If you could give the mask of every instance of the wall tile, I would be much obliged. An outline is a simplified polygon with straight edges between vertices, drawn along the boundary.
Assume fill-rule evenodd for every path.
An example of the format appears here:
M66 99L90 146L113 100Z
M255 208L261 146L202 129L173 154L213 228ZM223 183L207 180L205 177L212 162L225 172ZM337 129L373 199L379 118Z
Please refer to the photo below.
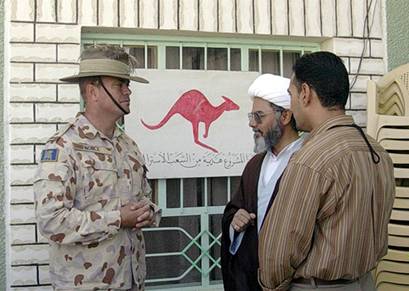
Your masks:
M34 120L34 115L33 106L32 104L22 103L11 103L9 106L9 116L8 118L9 122L16 123L33 122Z
M10 202L13 203L33 203L34 201L33 187L31 186L15 186L11 188Z
M36 243L35 236L36 236L36 232L35 225L14 225L10 226L10 235L11 235L10 239L12 244L23 244Z
M34 204L29 205L25 204L21 204L23 205L11 205L10 208L10 223L16 224L23 223L34 223L36 222L35 215ZM21 264L25 264L22 261ZM16 264L18 264L17 261Z
M10 100L13 101L56 101L56 84L10 84Z
M77 84L59 84L58 87L58 100L62 102L80 102L80 93L79 88Z
M29 63L11 63L10 65L11 69L10 76L10 81L13 82L29 82L33 81L34 76L33 75L34 69L34 65Z
M77 1L75 0L58 0L57 3L57 20L58 22L71 23L75 23L77 20L77 9L76 5Z
M30 42L34 41L34 24L28 23L11 23L10 26L10 41L15 42Z
M48 263L49 260L48 245L28 245L26 246L15 246L11 247L11 264L41 264Z
M73 45L69 44L59 44L58 46L57 44L58 52L57 58L58 62L64 62L77 63L79 60L81 46L76 44Z
M37 273L36 266L15 266L10 269L10 284L13 285L33 285L37 284Z
M15 164L16 163L33 163L34 161L34 146L32 145L11 145L9 149L10 151L10 162Z
M72 121L76 114L80 110L79 104L65 104L45 103L35 104L36 122L67 122Z
M358 37L363 37L364 29L364 22L366 14L366 8L367 1L365 0L351 0L352 6L352 24L353 36ZM366 36L366 31L365 34Z
M289 25L290 35L295 36L304 36L305 34L304 19L304 5L299 2L301 1L295 0L289 0Z
M219 0L219 32L225 32L227 33L236 31L236 12L235 1L233 0Z
M22 125L16 124L12 124L10 127L10 143L44 143L55 133L56 129L55 125L51 124L26 124Z
M63 43L80 43L81 35L81 27L76 25L51 24L36 24L36 41L39 42Z
M96 10L97 4L97 0L78 0L79 10L79 23L84 26L93 26L97 25L97 8Z
M376 74L383 75L385 71L384 61L381 59L364 59L363 58L361 67L359 73L362 74ZM353 74L357 73L358 68L359 64L359 58L352 58L350 59L351 67L351 74Z
M350 0L338 0L336 1L337 5L336 9L337 11L337 18L336 18L338 22L337 25L337 36L351 36L352 34L351 13L351 4Z
M327 0L319 2L321 3L322 31L322 36L329 37L335 36L336 34L337 29L336 16L336 0Z
M206 1L199 1L199 25L200 31L213 32L217 32L218 26L217 1L219 0L208 0Z
M36 0L37 6L36 4L37 9L36 14L37 12L37 22L55 22L56 20L56 13L55 0Z
M191 30L195 31L198 30L198 0L180 0L179 3L179 12L180 26L180 30Z
M102 1L99 1L99 15L98 17L100 26L113 27L117 27L118 25L118 11L117 0L106 0Z
M138 1L140 0L120 0L119 8L120 12L120 26L123 27L129 27L134 28L138 27L138 17L139 13L138 8Z
M18 43L10 44L10 55L11 61L22 62L56 62L56 45L52 44L36 44Z
M37 64L36 67L36 81L41 82L59 82L59 78L65 77L76 74L78 71L78 65L74 64Z
M272 0L271 10L272 32L273 35L288 35L289 33L288 22L288 10L287 1L277 0Z
M323 1L317 0L307 0L309 1L304 1L305 9L305 18L306 32L306 36L321 36L321 2Z
M253 1L251 0L237 0L237 20L236 18L237 24L237 32L242 33L252 33L254 32L253 21Z
M10 1L11 7L11 20L24 21L34 21L34 14L35 0L13 0L15 1Z

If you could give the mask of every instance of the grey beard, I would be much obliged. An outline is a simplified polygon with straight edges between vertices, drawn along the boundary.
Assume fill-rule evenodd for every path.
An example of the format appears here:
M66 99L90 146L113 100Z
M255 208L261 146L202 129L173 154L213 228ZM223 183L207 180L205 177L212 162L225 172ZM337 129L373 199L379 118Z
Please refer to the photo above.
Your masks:
M270 129L265 137L261 136L257 138L255 138L254 152L256 153L260 153L266 151L271 151L273 147L277 144L282 136L283 131L278 123L276 121L276 125Z

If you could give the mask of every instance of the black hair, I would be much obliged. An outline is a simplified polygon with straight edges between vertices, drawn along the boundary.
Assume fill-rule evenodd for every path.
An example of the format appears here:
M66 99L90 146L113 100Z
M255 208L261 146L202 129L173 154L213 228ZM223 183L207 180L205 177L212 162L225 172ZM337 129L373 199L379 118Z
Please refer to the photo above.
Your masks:
M330 108L344 109L349 95L349 82L348 73L341 58L330 52L321 51L303 55L302 57L297 60L293 67L294 76L294 80L299 91L301 90L301 85L305 83L314 89L317 94L321 104L323 107Z

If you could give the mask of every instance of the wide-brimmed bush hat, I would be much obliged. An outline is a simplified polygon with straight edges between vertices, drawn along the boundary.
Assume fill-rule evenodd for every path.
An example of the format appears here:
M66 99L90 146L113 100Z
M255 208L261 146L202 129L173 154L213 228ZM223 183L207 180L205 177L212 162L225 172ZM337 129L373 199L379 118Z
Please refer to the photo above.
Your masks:
M59 79L62 81L73 83L78 83L81 77L107 76L130 80L142 83L149 83L149 81L139 76L131 75L133 68L131 60L131 56L128 55L129 58L125 58L125 62L122 56L128 54L122 49L114 47L106 46L101 48L89 48L90 53L85 50L83 54L86 56L90 54L91 58L83 59L80 60L79 68L79 72L80 73ZM123 60L113 59L109 57L114 57L118 54L117 49Z

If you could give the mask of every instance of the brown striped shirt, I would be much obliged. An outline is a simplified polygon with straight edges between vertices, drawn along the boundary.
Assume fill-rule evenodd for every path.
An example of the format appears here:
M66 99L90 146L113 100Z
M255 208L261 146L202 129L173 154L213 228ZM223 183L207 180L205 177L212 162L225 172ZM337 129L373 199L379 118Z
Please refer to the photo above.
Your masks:
M342 115L329 119L311 133L304 145L291 159L281 181L275 202L266 216L259 238L259 280L264 290L287 290L292 278L318 278L323 280L348 279L355 279L374 268L378 260L387 253L387 226L390 216L395 193L395 185L393 173L393 165L388 153L374 140L368 137L371 144L380 157L380 162L375 165L368 147L357 129L349 127L330 128L336 125L353 125L353 117Z

